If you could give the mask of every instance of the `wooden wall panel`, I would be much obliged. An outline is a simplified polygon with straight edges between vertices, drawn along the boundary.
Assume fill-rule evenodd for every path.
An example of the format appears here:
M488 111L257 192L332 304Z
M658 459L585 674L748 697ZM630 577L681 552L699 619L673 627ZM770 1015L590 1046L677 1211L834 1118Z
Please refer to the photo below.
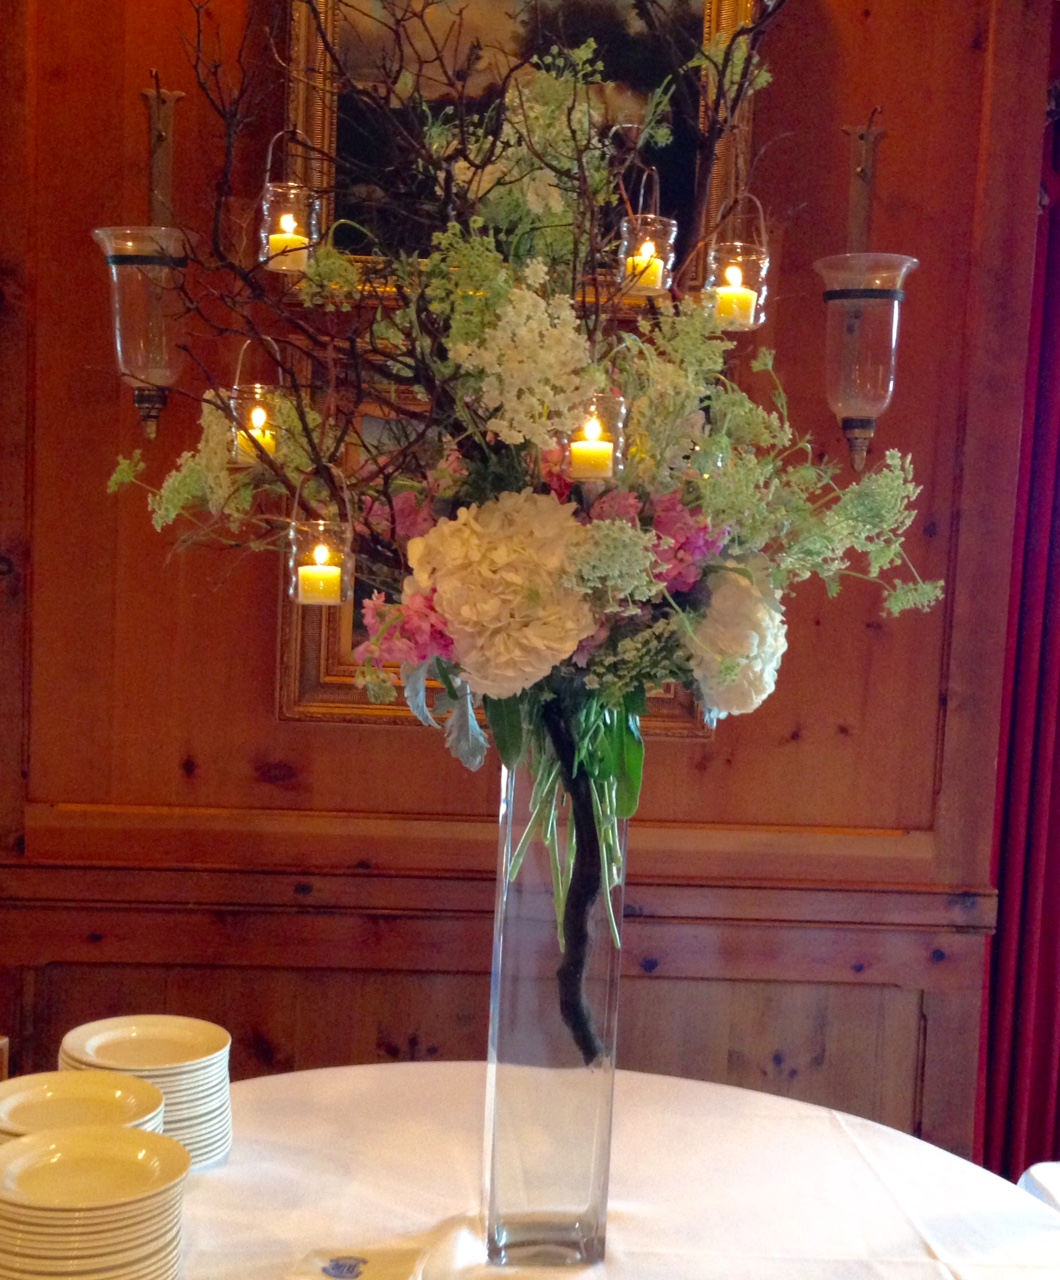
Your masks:
M622 991L619 1061L629 1068L721 1082L830 1106L881 1121L910 1133L919 1129L918 1082L922 993L885 986L860 987L792 982L737 982L652 979L627 981Z

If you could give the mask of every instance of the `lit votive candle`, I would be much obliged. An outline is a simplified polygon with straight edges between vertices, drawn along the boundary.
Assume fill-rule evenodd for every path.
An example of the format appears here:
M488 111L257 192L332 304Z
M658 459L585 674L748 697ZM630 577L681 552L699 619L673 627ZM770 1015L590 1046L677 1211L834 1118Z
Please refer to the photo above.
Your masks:
M266 264L269 270L291 272L304 272L308 264L308 237L298 233L296 218L291 214L282 214L279 220L281 231L269 234L268 241L270 258Z
M635 254L626 258L626 276L634 287L649 290L661 290L664 286L665 264L662 258L657 256L654 242L646 239Z
M587 480L608 479L612 477L614 464L614 446L612 441L603 438L603 428L598 417L593 413L579 430L578 436L570 441L570 478L576 480Z
M337 605L341 603L341 566L328 563L330 555L328 547L319 543L314 549L313 556L315 563L299 566L297 570L298 594L298 603L305 605Z
M758 298L757 291L743 285L742 271L739 266L732 264L725 269L724 275L727 283L716 288L716 316L722 329L748 329L754 327L755 314Z
M256 405L250 410L250 426L237 432L237 444L241 461L255 462L259 461L259 455L254 446L254 440L270 457L275 456L277 445L275 432L267 425L268 419L264 406Z

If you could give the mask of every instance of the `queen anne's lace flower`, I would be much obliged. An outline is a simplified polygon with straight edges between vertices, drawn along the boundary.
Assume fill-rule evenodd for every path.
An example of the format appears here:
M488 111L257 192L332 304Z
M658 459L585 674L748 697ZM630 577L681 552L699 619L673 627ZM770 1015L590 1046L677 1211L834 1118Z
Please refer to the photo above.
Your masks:
M787 649L786 626L781 607L761 572L751 581L740 572L720 570L710 574L711 597L709 606L694 625L694 635L689 644L690 664L697 680L706 714L717 718L752 712L773 692L782 655ZM732 569L747 569L733 562Z
M492 329L476 344L461 342L452 344L451 354L468 372L482 377L480 398L483 409L492 415L488 425L508 445L529 441L546 450L558 433L569 431L583 419L586 404L601 384L602 374L591 362L588 342L579 325L569 298L559 297L547 300L522 285L515 287Z
M413 575L406 579L404 594L406 605L415 594L433 592L433 606L453 640L453 655L474 692L497 698L510 697L530 687L572 654L582 639L593 633L596 624L585 598L562 581L570 568L571 550L585 532L574 518L574 507L529 491L505 493L490 503L460 508L455 519L442 519L429 533L408 543L408 559Z

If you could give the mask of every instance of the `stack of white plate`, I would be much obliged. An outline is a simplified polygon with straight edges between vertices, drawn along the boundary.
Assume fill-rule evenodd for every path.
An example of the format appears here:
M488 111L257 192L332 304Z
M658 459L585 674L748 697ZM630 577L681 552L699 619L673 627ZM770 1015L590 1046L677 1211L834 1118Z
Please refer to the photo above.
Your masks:
M10 1079L0 1084L0 1143L39 1130L90 1124L112 1124L154 1132L163 1132L164 1097L160 1089L149 1082L124 1073L101 1070L76 1074L68 1071L43 1072Z
M0 1147L0 1280L32 1280L76 1275L78 1280L177 1280L181 1261L181 1212L183 1183L191 1161L181 1144L160 1134L108 1125L57 1128L16 1138Z
M59 1067L66 1070L117 1070L127 1072L158 1086L165 1098L163 1132L179 1140L187 1148L194 1168L202 1168L223 1160L231 1149L232 1133L228 1065L231 1037L223 1028L209 1022L172 1015L128 1015L92 1022L73 1029L64 1036L59 1053Z

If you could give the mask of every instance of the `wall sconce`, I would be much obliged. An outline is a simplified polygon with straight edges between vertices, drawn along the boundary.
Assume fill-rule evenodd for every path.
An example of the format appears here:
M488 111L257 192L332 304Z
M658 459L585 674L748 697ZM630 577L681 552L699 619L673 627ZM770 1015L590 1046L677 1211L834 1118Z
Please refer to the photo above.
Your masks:
M704 286L714 291L715 298L715 315L720 329L726 332L752 330L765 322L769 258L764 216L759 200L747 193L739 200L754 207L749 211L732 206L723 217L721 238L714 237L707 248Z
M119 371L134 388L134 400L146 431L153 436L159 415L177 378L182 361L178 325L183 309L175 272L187 265L186 243L183 231L170 226L98 228L92 235L105 254L111 277L115 343Z
M266 162L266 180L262 200L259 260L268 270L287 273L304 273L308 265L310 248L319 238L318 203L309 188L296 181L272 182L271 177L273 147L277 140L290 134L301 137L298 131L284 130L274 136L270 142Z
M919 264L915 258L894 254L852 253L823 258L813 265L825 282L824 298L827 305L826 336L826 382L829 405L839 419L848 442L853 469L861 472L877 420L889 405L894 385L900 302L905 298L902 286L905 275Z
M288 595L302 605L319 606L335 606L352 597L350 534L347 524L339 521L317 521L291 522L288 538Z
M585 420L570 435L567 446L567 476L574 481L603 481L612 479L621 474L624 463L624 423L626 407L623 398L616 393L603 393L590 404Z

